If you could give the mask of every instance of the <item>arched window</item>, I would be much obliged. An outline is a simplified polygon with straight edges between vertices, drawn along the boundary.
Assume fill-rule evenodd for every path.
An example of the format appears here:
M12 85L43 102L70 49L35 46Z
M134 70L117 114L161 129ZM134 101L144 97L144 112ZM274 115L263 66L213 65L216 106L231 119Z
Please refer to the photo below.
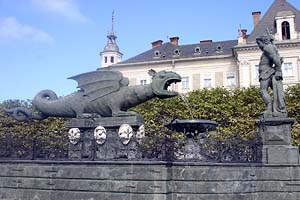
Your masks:
M282 39L285 40L289 40L290 38L290 26L288 22L284 21L281 25L282 29Z

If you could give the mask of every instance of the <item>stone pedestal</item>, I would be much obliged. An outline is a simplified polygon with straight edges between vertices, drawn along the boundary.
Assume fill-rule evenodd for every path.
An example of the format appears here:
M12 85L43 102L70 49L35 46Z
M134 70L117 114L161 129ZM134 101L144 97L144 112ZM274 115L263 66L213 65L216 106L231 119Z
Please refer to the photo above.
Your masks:
M256 121L259 129L259 132L262 138L263 144L263 156L262 160L264 164L299 164L299 149L291 145L292 141L291 134L291 127L295 120L296 119L291 118L273 117L268 118L262 118Z
M71 119L66 125L66 127L71 129L76 128L80 131L80 137L76 141L78 142L70 142L69 147L69 151L68 155L70 160L100 160L129 159L133 159L139 156L137 151L139 144L138 142L141 136L137 136L137 131L143 124L143 120L141 116L137 115L137 116L114 117L98 118L76 119ZM95 129L100 126L101 126L103 132L102 132L95 136ZM125 125L125 130L120 134L120 127Z
M299 149L290 145L264 145L263 150L263 157L262 159L263 163L268 164L299 164Z

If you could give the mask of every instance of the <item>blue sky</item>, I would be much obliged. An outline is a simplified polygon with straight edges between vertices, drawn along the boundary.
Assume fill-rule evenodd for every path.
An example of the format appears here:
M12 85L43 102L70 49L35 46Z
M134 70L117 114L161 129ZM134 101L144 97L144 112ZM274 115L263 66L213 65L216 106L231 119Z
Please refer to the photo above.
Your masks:
M115 30L118 37L117 42L121 51L124 55L123 60L127 59L151 48L151 42L158 40L168 41L168 37L179 36L179 44L191 44L207 39L218 41L236 39L239 25L251 32L253 28L252 11L261 11L263 15L274 0L188 0L184 1L166 0L74 0L0 0L0 102L9 99L32 99L36 93L44 89L50 89L56 92L60 97L76 91L76 82L67 78L74 75L94 70L100 66L100 53L107 42L106 36L111 27L111 20L112 10L115 14ZM300 0L287 0L296 7L300 8Z

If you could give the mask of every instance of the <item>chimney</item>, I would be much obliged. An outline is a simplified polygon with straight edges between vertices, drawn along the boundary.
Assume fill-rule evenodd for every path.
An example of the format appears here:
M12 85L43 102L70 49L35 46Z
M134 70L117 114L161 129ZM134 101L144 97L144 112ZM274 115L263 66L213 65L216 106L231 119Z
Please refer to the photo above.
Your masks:
M238 44L245 44L247 40L247 29L243 29L239 28L239 31Z
M212 40L201 40L200 43L206 43L204 44L208 43L212 43Z
M171 37L170 39L170 43L176 46L178 46L179 37Z
M151 43L152 44L152 48L158 47L162 45L163 41L162 40L158 40Z
M241 30L242 36L242 37L245 41L247 38L247 29L243 29Z
M257 12L252 12L253 19L254 29L258 23L259 23L260 19L261 12L259 11L255 11Z

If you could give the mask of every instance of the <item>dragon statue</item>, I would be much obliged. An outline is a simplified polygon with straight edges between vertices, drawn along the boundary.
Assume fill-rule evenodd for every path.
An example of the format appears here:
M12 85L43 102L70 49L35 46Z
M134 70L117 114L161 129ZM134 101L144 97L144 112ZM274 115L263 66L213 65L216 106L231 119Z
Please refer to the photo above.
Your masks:
M157 72L152 69L148 72L152 79L151 84L143 85L129 86L129 81L121 72L108 69L103 69L94 71L77 75L69 78L77 81L79 90L67 96L59 97L51 90L44 90L38 93L34 98L32 102L33 106L37 109L35 111L22 107L18 107L4 110L18 121L37 120L42 120L48 117L81 118L91 115L99 117L117 117L135 115L137 114L126 110L155 97L162 98L169 98L178 95L177 92L168 90L168 88L172 83L181 82L181 77L177 73L169 71L163 71Z

